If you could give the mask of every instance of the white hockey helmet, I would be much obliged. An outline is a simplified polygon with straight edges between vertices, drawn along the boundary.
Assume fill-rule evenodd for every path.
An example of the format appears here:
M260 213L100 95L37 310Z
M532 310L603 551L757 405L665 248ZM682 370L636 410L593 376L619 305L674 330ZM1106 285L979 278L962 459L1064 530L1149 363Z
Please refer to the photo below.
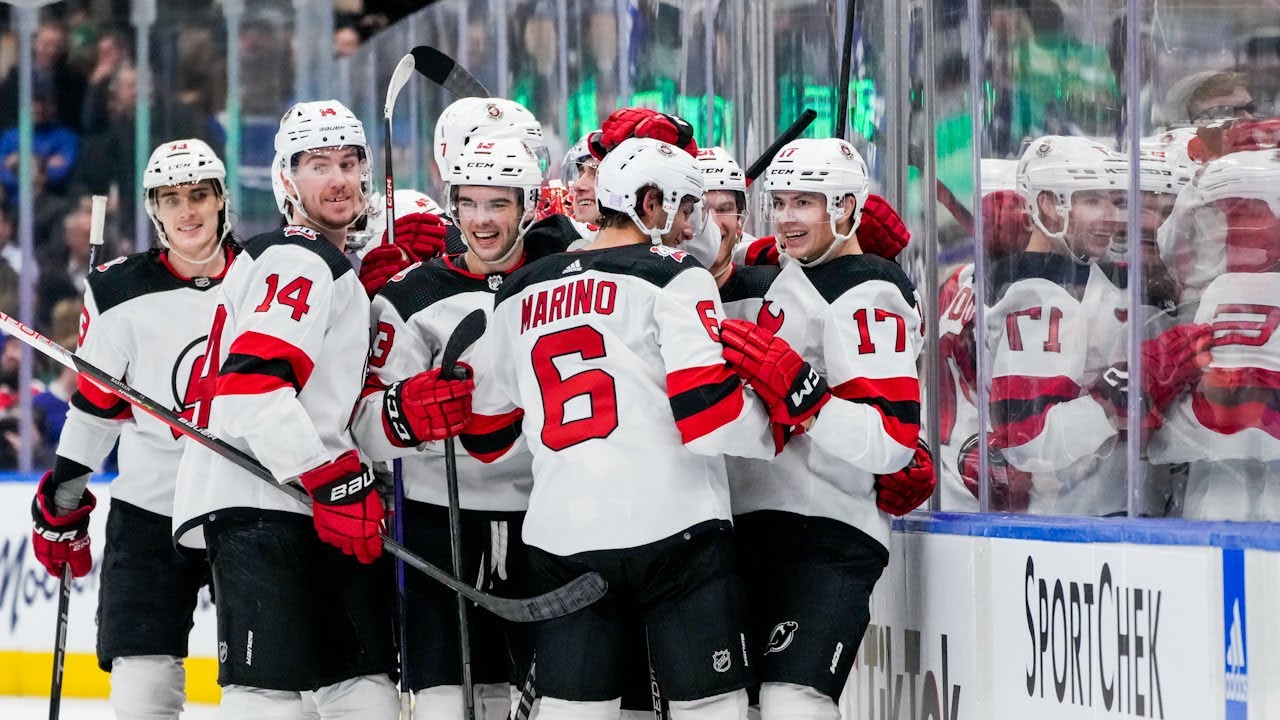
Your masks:
M207 180L212 182L216 195L226 200L226 172L224 164L206 143L198 139L186 139L165 143L157 147L151 155L144 172L143 183L145 209L156 229L159 242L166 248L170 247L163 227L157 216L156 192L159 188L198 183ZM231 234L231 224L227 207L220 214L220 227L219 239L224 239Z
M1142 139L1139 145L1140 177L1140 189L1144 192L1177 194L1189 183L1197 166L1188 156L1188 144L1196 135L1196 128L1179 128L1158 135Z
M372 188L372 172L369 162L371 157L362 122L338 100L295 103L283 116L274 143L276 153L272 169L272 183L278 209L287 216L287 203L291 203L306 217L305 211L296 196L291 196L283 182L286 178L292 181L293 164L298 155L304 152L326 148L353 147L360 151L362 164L360 190L367 210Z
M433 147L435 162L443 181L448 182L456 157L470 141L478 137L493 140L511 138L522 140L539 161L540 168L545 171L548 158L541 125L531 112L519 103L503 98L484 98L470 97L457 100L443 111L436 122Z
M465 186L480 186L510 188L518 191L521 204L521 216L517 233L517 240L507 254L494 263L504 263L518 247L525 233L534 222L543 180L541 163L530 148L520 139L509 137L493 139L481 136L472 139L455 157L448 179L450 211L455 220L459 217L457 208L458 188ZM469 241L464 231L462 237L464 244Z
M414 213L431 213L439 216L445 214L445 210L433 199L420 191L409 189L397 189L394 196L395 206L395 216L397 220ZM387 218L385 197L380 193L374 193L371 198L369 212L366 218L365 232L369 235L371 243L381 240L387 226ZM369 244L360 251L362 256L377 245Z
M866 163L858 151L846 141L835 138L820 139L799 139L785 145L772 160L761 179L764 192L761 197L763 217L772 217L772 192L810 192L822 194L827 200L827 210L834 241L818 258L810 260L794 259L804 267L819 265L827 261L857 230L870 189L870 182ZM842 200L849 195L854 195L855 203L849 232L843 235L837 230ZM786 251L779 239L780 252Z
M571 187L581 174L581 163L592 158L588 145L588 141L591 136L590 132L583 137L568 150L563 160L560 171L561 179L566 187Z
M1087 138L1067 136L1045 136L1032 141L1018 161L1017 178L1017 190L1027 204L1033 222L1044 235L1065 243L1072 194L1081 191L1127 190L1129 165L1126 157L1097 142ZM1063 231L1056 233L1049 232L1039 215L1037 199L1042 192L1051 192L1055 198L1055 211L1063 221ZM1068 253L1079 261L1074 253Z
M745 193L747 189L744 172L733 157L723 148L719 146L708 148L699 148L697 157L698 165L703 174L706 190L721 190Z
M596 195L599 206L627 214L639 229L651 238L653 245L662 245L662 236L670 231L684 196L692 196L697 204L695 217L701 213L701 200L705 188L702 174L693 157L683 150L664 142L649 138L628 138L610 151L601 162L596 177ZM662 196L662 206L667 215L666 225L661 228L649 228L644 225L635 208L641 189L652 186L658 188ZM702 228L695 220L695 233Z

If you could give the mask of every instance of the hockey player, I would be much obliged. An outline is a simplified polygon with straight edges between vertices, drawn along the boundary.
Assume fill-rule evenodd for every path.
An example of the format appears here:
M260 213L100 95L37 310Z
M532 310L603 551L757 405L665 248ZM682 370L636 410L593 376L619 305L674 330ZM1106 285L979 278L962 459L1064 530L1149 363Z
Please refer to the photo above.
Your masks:
M33 549L38 560L56 577L67 562L76 578L88 574L91 563L87 523L96 499L86 488L90 473L99 468L118 438L120 473L112 483L99 597L97 650L100 668L111 673L111 704L118 719L178 718L186 701L183 663L199 588L209 581L203 554L175 551L171 541L174 481L184 444L180 435L146 413L134 415L129 405L85 378L80 379L63 429L54 468L42 478L33 505ZM153 398L171 403L174 410L189 418L201 410L198 397L203 335L213 315L217 288L238 250L231 235L223 163L203 141L192 139L165 143L154 150L144 172L145 207L157 230L158 248L104 263L88 276L77 355Z
M447 568L451 563L444 450L440 443L426 443L414 424L424 421L410 414L405 425L394 422L400 397L423 369L439 368L442 350L460 320L476 309L492 310L494 296L507 274L525 262L523 239L533 220L542 179L538 161L520 139L490 140L481 136L457 154L449 180L450 213L461 230L468 251L413 266L390 281L372 303L374 338L367 385L352 427L358 444L376 462L404 458L406 546L429 560ZM464 449L457 461L466 578L475 578L496 594L514 595L523 552L519 533L532 483L531 456L523 449L487 466L483 461L502 456L519 437L520 413L497 417L474 416L460 438ZM463 704L456 602L452 593L424 577L408 577L408 685L416 694L414 718L461 718ZM509 715L510 659L502 623L489 613L477 612L470 619L473 676L477 685L479 718L493 720ZM481 385L492 381L491 361L468 348L460 358Z
M775 459L727 458L735 524L751 608L751 657L761 681L760 700L762 718L838 718L837 700L849 676L857 648L869 622L869 595L888 560L889 514L903 515L928 498L934 486L931 462L921 450L922 471L901 473L918 456L919 390L915 364L922 344L920 315L914 289L898 264L862 252L856 235L869 188L865 164L854 148L840 139L796 140L781 150L764 175L764 211L774 224L780 249L790 257L765 291L754 323L730 319L721 324L726 361L765 396L778 385L767 378L788 365L775 356L775 348L789 343L813 364L814 377L827 376L834 387L794 385L791 393L816 395L817 415L805 423L788 424L775 417L790 439Z
M289 226L251 239L221 287L201 376L206 394L198 420L214 434L261 462L281 483L296 482L313 498L310 508L203 447L189 442L179 473L176 539L187 546L207 543L217 609L223 711L230 717L289 718L300 712L300 692L312 690L322 718L395 718L399 712L395 686L388 675L395 665L389 567L377 561L385 509L346 429L363 384L369 337L369 303L343 251L349 229L365 212L370 186L369 155L361 122L338 101L299 102L285 113L276 137L272 173ZM466 419L469 382L409 383L400 400L415 413L458 419L447 428L455 431Z
M1193 392L1175 399L1148 447L1153 463L1189 463L1183 516L1203 520L1280 521L1280 352L1280 220L1280 160L1275 149L1235 151L1209 162L1184 193L1194 228L1185 228L1200 247L1199 256L1217 258L1204 274L1215 278L1202 288L1192 319L1212 334L1210 358L1198 357L1190 370L1195 374Z
M512 274L499 292L485 352L496 358L492 397L479 387L476 412L525 411L524 436L534 456L534 487L524 528L534 591L559 585L586 570L598 570L610 584L610 593L589 610L541 624L535 629L541 712L543 718L617 718L622 682L619 640L630 617L644 620L655 675L674 717L743 718L750 670L745 648L741 591L735 575L723 452L771 458L774 449L765 408L725 367L719 342L720 306L712 278L695 260L670 246L693 235L703 184L694 160L680 149L653 139L628 139L613 148L601 162L597 178L601 231L587 249L541 259ZM809 366L787 348L778 346L779 373L769 381L777 394L809 376ZM815 411L821 385L795 403L779 399L772 412L790 423L803 423Z
M1114 515L1126 512L1125 462L1120 433L1125 432L1129 397L1126 357L1128 309L1123 268L1101 261L1126 221L1128 164L1125 157L1085 138L1050 136L1033 141L1019 161L1017 182L1034 226L1025 252L1004 259L993 266L987 323L992 370L991 405L993 444L1010 464L1033 475L1028 508L1032 513ZM1194 326L1180 326L1143 343L1142 397L1150 399L1149 412L1158 413L1191 382L1195 346L1203 337Z

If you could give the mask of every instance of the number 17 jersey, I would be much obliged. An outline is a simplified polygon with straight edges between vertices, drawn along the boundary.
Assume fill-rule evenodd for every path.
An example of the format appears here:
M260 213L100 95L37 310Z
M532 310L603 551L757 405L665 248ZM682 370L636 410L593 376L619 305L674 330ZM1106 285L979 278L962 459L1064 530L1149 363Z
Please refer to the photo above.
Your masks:
M560 254L539 260L510 276L497 296L493 324L482 342L495 361L494 382L476 391L476 412L496 415L520 407L525 411L524 434L532 453L534 484L523 533L527 543L557 555L634 547L663 539L706 520L730 518L729 493L722 453L768 458L774 454L765 405L724 365L718 333L723 314L711 274L685 253L646 244Z

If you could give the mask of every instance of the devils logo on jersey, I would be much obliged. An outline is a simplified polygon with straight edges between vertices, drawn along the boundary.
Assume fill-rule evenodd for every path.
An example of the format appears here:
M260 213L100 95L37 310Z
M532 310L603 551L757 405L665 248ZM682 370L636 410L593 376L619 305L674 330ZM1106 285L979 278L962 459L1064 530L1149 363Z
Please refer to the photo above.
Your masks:
M208 336L204 335L190 342L179 356L173 367L171 377L171 388L176 404L173 410L182 417L200 427L207 427L209 410L204 399L212 396L201 392L201 377L204 367L205 349ZM171 432L175 440L181 438L181 433L171 427Z
M782 308L777 308L775 313L773 300L765 300L757 316L756 324L772 333L776 334L783 324L785 317L785 312Z

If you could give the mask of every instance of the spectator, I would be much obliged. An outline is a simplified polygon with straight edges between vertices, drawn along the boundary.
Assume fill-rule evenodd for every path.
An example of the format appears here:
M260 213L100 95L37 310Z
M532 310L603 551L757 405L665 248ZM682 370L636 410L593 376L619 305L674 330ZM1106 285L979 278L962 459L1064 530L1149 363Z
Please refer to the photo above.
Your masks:
M0 203L0 312L16 316L19 309L19 279L15 268L21 267L21 250L16 243L15 226L7 208Z
M132 54L132 48L126 35L118 30L108 30L99 37L96 46L96 61L89 76L87 89L81 113L81 126L85 134L101 132L109 122L108 104L111 97L111 85L116 75L121 68L127 65Z
M1194 74L1177 83L1170 92L1170 112L1176 123L1203 126L1211 124L1218 120L1240 118L1245 119L1253 118L1257 107L1247 87L1247 80L1243 74L1232 71L1207 71Z
M71 395L76 389L78 373L59 364L55 369L57 373L48 383L45 389L34 397L32 402L37 426L43 442L36 456L51 461L56 451L69 406ZM69 298L58 303L54 309L50 332L59 344L71 350L76 349L79 319L84 307L81 298Z
M361 43L361 37L359 31L354 27L349 25L345 25L336 29L334 34L335 56L339 58L348 57L354 54L358 49Z
M33 45L33 78L36 87L51 87L55 98L55 117L64 125L74 130L79 130L80 110L84 93L84 77L67 63L67 34L62 25L48 20L37 29ZM18 67L14 66L0 85L0 97L15 99L18 95ZM6 102L0 105L0 126L6 127L16 125L18 104Z
M45 173L45 189L51 192L60 193L64 191L76 161L79 142L78 135L58 119L55 94L51 86L41 83L36 86L32 107L34 130L33 147L34 153ZM15 125L0 135L0 156L3 160L3 165L0 169L0 181L7 195L16 198L19 184L19 128Z
M35 320L38 328L47 329L52 318L52 310L61 300L82 296L88 271L89 243L91 220L91 203L89 197L82 197L71 213L66 216L63 225L63 259L62 263L50 262L41 270L37 284L37 311Z
M90 194L110 195L114 185L117 197L130 198L135 197L134 157L135 139L135 115L138 86L136 69L130 65L124 65L116 73L110 84L111 95L107 105L109 120L104 131L85 138L74 185L78 191ZM134 213L124 212L118 215L115 231L127 237L133 237Z

